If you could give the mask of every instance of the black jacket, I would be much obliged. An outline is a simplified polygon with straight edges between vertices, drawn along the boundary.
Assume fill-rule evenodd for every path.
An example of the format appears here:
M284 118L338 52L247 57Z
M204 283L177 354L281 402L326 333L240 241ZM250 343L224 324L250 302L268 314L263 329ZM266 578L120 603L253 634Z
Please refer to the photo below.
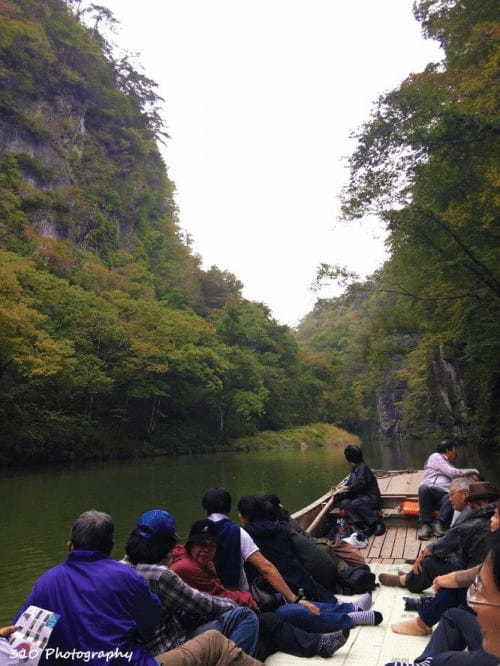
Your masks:
M360 496L367 496L375 502L375 508L381 508L381 496L377 480L370 468L363 461L355 466L348 479L349 490L341 494L342 499L353 499Z
M432 555L440 559L451 562L460 569L468 569L483 562L487 552L487 544L490 519L494 512L494 506L489 505L472 514L470 518L448 532L442 542L436 542L432 549Z
M315 601L334 601L333 595L314 579L312 575L307 571L295 550L287 528L280 523L267 520L257 520L246 524L244 528L250 535L264 556L273 563L293 592L297 593L301 587L304 591L307 599ZM251 566L245 565L251 582L256 573Z

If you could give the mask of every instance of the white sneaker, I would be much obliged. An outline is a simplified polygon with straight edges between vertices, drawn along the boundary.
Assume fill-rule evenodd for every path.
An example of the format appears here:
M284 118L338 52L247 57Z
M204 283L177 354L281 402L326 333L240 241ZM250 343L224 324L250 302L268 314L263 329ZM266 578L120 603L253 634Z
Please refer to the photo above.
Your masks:
M363 549L367 547L368 545L368 540L365 538L358 538L358 533L354 533L348 537L343 539L343 541L352 545L359 549Z

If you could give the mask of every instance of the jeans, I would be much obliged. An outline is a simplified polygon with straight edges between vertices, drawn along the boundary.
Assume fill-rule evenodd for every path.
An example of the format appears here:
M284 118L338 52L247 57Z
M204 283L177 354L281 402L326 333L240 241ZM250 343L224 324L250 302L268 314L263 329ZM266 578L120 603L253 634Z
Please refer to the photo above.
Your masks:
M479 625L473 613L462 609L453 608L445 611L438 626L433 633L431 638L423 653L415 659L416 663L423 662L427 657L432 657L432 666L456 666L470 664L470 666L498 666L498 658L489 655L481 649L482 639ZM461 651L466 649L470 651L466 653Z
M334 603L314 602L320 609L320 615L314 615L308 610L299 604L286 604L281 606L275 611L277 616L288 623L308 632L313 632L326 633L353 627L353 620L346 614L354 611L354 606L350 603Z
M259 621L255 613L247 607L237 607L221 615L215 620L203 624L199 626L190 634L189 638L197 636L208 630L215 629L231 640L245 652L249 655L254 655L256 648L258 636Z
M433 521L433 512L436 508L439 511L437 519L444 527L449 527L453 514L453 510L450 503L447 490L433 486L421 485L418 490L419 498L420 522L423 524L431 524Z
M431 627L438 622L445 611L451 608L459 607L466 602L466 588L458 588L456 589L440 589L434 597L426 597L422 599L422 603L418 613L423 622L429 627Z

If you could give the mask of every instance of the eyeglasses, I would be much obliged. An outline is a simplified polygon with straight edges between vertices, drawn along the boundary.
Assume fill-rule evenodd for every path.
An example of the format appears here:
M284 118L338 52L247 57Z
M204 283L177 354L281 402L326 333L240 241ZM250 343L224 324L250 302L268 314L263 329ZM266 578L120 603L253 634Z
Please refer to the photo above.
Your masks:
M478 600L478 596L483 596L484 585L479 575L477 575L473 583L468 587L466 597L467 603L470 605L482 605L494 607L500 607L500 603L495 603L484 601Z

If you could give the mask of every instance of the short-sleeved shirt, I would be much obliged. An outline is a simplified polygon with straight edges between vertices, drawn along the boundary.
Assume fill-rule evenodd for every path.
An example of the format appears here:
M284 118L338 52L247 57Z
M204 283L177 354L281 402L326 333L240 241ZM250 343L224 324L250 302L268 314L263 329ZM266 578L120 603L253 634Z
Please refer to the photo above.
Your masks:
M250 535L240 527L240 546L241 558L240 579L238 589L243 590L249 590L249 585L244 568L244 564L252 554L260 550ZM228 519L228 516L220 513L213 513L208 516L208 519L214 522L217 522L221 520Z

